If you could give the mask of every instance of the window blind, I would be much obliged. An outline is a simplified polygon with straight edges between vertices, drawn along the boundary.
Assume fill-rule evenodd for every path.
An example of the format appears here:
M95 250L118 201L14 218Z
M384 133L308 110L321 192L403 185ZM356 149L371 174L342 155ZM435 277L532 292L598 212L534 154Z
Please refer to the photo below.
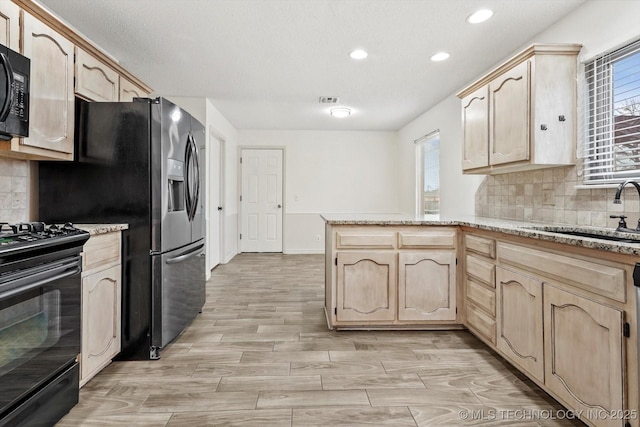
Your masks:
M597 58L586 64L585 69L588 91L587 98L587 122L584 166L584 183L592 184L618 183L630 178L640 178L640 39L622 48Z

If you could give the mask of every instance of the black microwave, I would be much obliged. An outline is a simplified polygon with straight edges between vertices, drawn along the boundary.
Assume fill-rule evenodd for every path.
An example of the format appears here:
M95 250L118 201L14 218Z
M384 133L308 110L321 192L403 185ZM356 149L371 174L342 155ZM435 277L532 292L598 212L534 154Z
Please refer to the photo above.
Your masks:
M30 69L30 60L24 56L0 44L0 140L9 140L13 137L28 137L29 133L29 91Z

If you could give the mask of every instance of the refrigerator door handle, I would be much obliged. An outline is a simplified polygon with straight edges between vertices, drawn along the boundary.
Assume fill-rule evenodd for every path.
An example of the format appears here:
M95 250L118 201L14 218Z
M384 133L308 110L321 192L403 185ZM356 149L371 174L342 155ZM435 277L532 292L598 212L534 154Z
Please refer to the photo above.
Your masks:
M168 264L175 264L183 261L187 259L201 254L204 250L204 244L200 245L183 253L175 257L166 260L165 263Z
M191 136L192 148L192 155L195 168L195 173L194 177L196 181L195 184L195 193L193 196L192 208L192 212L190 216L191 222L195 217L199 201L200 191L200 175L199 158L199 154L196 143L195 139Z
M187 216L189 221L191 221L191 212L193 208L192 203L193 200L191 192L191 167L192 151L191 136L189 133L187 140L185 151L185 169L184 173L185 181L185 198L186 210Z

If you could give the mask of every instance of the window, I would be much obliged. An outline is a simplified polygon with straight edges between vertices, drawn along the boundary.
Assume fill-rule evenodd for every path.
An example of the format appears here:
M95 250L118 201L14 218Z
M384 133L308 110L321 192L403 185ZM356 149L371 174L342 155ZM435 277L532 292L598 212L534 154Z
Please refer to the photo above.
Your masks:
M416 145L417 163L417 208L418 214L439 214L439 174L440 170L439 165L439 150L440 144L439 131L437 130L415 141Z
M617 50L602 56L586 64L585 72L588 86L586 139L584 164L585 168L584 178L585 184L600 184L617 183L631 178L640 179L640 40Z

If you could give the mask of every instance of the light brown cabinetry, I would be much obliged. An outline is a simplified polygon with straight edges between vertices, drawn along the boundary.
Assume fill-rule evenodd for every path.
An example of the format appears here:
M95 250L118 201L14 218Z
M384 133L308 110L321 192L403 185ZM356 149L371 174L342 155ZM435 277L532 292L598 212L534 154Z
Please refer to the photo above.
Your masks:
M371 226L327 226L327 244L326 255L331 261L327 263L326 302L325 310L330 327L351 328L374 326L382 328L386 326L397 327L412 325L451 325L456 323L457 313L456 246L457 236L456 229L451 227L393 227Z
M23 54L31 59L30 102L30 116L29 137L22 140L18 151L44 157L69 160L73 159L74 135L74 47L73 43L28 13L23 13Z
M496 316L497 332L497 348L512 362L540 381L544 382L543 322L543 302L542 293L543 285L541 281L518 272L512 271L498 266L496 270L497 305L499 309Z
M425 251L421 252L413 251L411 252L399 252L398 257L398 321L438 320L443 321L456 321L456 316L456 253L452 251Z
M113 358L120 352L121 344L121 273L120 250L121 241L120 232L93 235L85 245L83 253L82 294L82 315L80 373L80 384L83 385L110 363Z
M19 7L14 3L9 0L0 0L0 44L2 44L17 52L20 51L19 37L20 33L19 19L20 11Z
M623 311L614 308L550 286L545 286L544 296L545 350L546 365L545 374L545 385L571 407L576 412L588 414L594 426L620 426L624 424L621 418L609 414L622 414L625 407L623 398L625 373L623 343Z
M489 343L496 344L496 319L495 266L495 240L466 233L464 237L465 251L465 261L464 265L465 273L465 322L466 326Z
M337 259L337 321L393 321L395 317L395 301L397 293L396 284L396 254L392 252L339 252Z
M462 99L463 144L463 170L475 169L489 166L489 152L487 148L489 145L489 122L488 117L489 105L488 86L482 86Z
M528 375L544 385L545 389L594 426L624 426L620 416L625 409L637 409L637 404L625 401L624 397L627 392L637 399L637 389L633 384L625 391L625 374L631 367L637 382L637 354L633 348L625 348L624 324L627 299L627 282L631 272L622 264L555 251L548 251L501 241L497 246L497 348L499 352ZM631 364L626 367L627 356Z
M127 102L132 101L136 97L149 97L149 92L140 87L129 80L121 76L119 82L119 101L123 102Z
M0 155L31 160L74 160L74 99L76 92L80 97L93 101L106 101L129 100L134 96L147 96L152 90L124 68L116 61L32 0L0 0L0 42L30 58L30 122L28 138L14 138L9 141L0 141ZM77 61L74 61L74 52L77 48ZM22 13L22 25L18 22Z
M461 100L463 136L463 156L462 165L464 173L492 174L574 164L576 139L576 58L581 45L570 44L542 45L536 44L520 53L457 94Z
M76 74L75 84L76 84L75 90L76 94L90 101L95 101L110 102L119 100L120 90L119 86L120 78L117 72L101 61L91 55L81 48L76 48L75 72Z

